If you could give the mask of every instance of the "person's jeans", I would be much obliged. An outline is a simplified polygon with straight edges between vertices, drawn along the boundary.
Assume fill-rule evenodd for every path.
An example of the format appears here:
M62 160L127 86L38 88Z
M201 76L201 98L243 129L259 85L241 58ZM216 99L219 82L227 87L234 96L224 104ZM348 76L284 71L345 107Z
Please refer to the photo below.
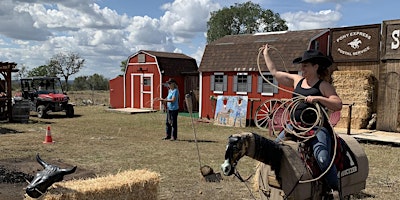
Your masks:
M322 172L326 172L325 171L329 166L332 160L332 137L328 130L325 128L321 128L321 130L317 132L315 137L310 140L310 144L313 148L313 154ZM333 163L331 167L325 175L325 179L330 187L332 188L330 189L338 190L338 184L337 171L336 167Z
M167 110L166 125L166 136L167 138L171 138L171 133L173 139L177 139L177 124L178 110Z
M309 140L308 144L312 146L314 158L315 158L321 171L324 172L329 166L332 160L332 137L330 133L327 129L323 127L316 133L315 137ZM331 189L338 190L338 185L337 170L335 165L333 164L329 170L324 176L326 181L331 188ZM275 141L279 142L283 140L285 136L285 131L283 130L278 136ZM294 129L289 123L287 126L288 129ZM313 130L318 130L318 127Z

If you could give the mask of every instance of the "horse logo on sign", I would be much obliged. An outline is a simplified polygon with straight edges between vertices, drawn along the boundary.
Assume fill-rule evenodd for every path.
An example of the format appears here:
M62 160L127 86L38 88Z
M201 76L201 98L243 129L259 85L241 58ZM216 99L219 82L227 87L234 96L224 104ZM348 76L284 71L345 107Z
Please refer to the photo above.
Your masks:
M358 38L355 39L347 44L352 47L354 49L359 49L360 48L360 44L363 42Z

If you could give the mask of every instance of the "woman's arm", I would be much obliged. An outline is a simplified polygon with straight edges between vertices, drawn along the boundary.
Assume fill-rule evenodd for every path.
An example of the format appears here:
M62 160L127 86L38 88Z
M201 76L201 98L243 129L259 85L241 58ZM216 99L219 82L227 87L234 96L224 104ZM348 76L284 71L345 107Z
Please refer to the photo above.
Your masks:
M342 101L338 95L337 94L334 87L330 84L327 82L323 81L320 86L320 90L323 95L324 96L307 96L305 100L305 101L309 103L313 103L317 102L328 108L329 110L336 111L340 111L342 108Z
M177 90L176 88L173 92L172 90L172 95L170 96L173 96L169 99L167 98L169 97L167 97L163 99L161 99L161 101L168 102L174 102L176 100L175 95L176 97L175 92L176 94Z
M279 83L285 86L291 87L295 87L295 85L302 77L296 74L291 74L286 72L278 71L275 66L275 65L270 57L269 52L269 48L267 43L263 48L263 53L266 65L271 74L276 78Z

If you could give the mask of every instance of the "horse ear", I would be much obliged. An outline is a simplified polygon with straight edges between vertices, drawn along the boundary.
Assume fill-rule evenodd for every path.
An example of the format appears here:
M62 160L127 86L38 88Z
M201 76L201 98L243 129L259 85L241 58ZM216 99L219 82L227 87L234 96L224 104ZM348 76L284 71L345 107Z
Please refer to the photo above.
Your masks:
M77 166L72 167L74 168L68 169L62 169L59 171L63 172L64 175L71 174L75 172L77 168Z
M229 143L234 143L238 142L240 138L239 137L235 137L231 135L229 138Z
M37 153L36 158L37 162L43 167L45 168L49 165L47 163L40 158L39 153Z

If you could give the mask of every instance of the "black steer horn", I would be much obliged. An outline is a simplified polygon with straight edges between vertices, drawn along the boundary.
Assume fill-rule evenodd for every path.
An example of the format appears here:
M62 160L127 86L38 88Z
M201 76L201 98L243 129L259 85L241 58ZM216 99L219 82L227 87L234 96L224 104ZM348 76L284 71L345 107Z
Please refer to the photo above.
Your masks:
M53 183L58 182L63 180L64 175L67 175L75 172L77 167L76 166L70 169L62 169L56 166L47 163L40 158L39 154L37 154L36 157L37 162L44 168L43 170L37 173L26 189L26 193L31 197L33 198L37 198L47 191L47 190Z

